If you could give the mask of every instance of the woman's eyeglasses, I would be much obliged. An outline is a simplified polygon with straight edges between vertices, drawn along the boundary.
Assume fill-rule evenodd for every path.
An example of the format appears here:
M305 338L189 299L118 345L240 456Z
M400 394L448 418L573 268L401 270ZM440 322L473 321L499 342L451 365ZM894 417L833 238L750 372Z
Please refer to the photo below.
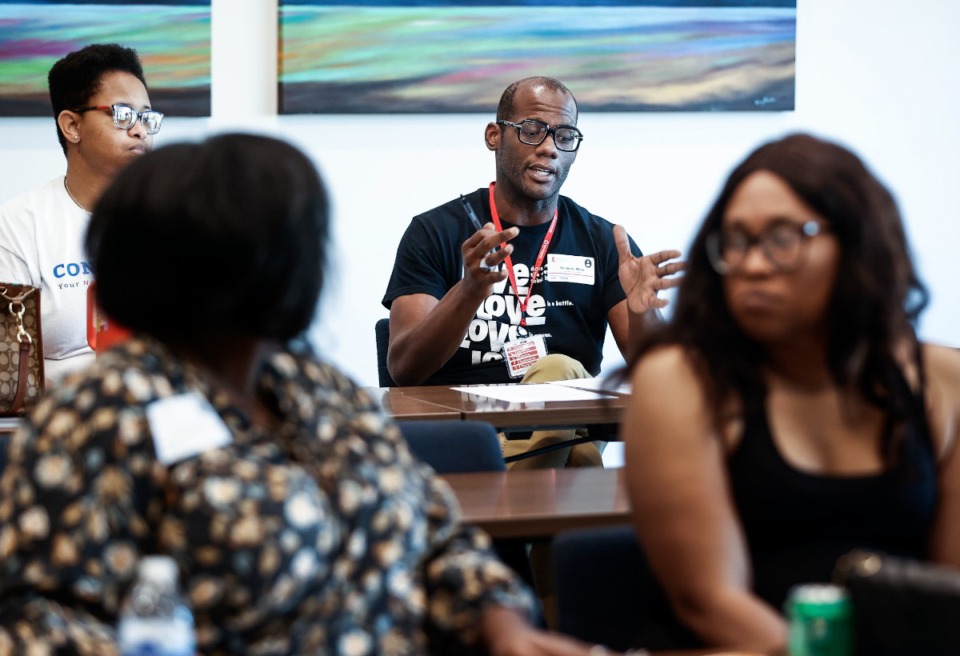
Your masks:
M164 115L161 111L147 110L139 112L132 107L122 104L90 106L72 110L77 113L83 113L88 111L111 110L114 123L117 128L125 130L131 129L139 120L148 134L153 135L159 132Z
M813 237L824 232L827 228L816 221L811 220L801 224L796 222L782 221L776 222L754 237L741 229L723 231L719 230L708 235L706 239L706 250L712 266L719 275L728 275L739 270L751 249L756 245L760 246L761 251L769 262L782 272L789 272L798 268L802 261L806 245Z

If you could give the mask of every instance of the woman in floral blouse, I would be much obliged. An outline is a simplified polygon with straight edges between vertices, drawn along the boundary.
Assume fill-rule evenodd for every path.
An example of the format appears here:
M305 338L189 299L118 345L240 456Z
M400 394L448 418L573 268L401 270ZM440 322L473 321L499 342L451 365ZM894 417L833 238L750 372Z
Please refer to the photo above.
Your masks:
M224 134L201 143L169 146L149 154L123 172L100 200L92 218L86 244L97 274L97 298L105 314L134 331L133 339L101 355L92 367L69 378L40 403L9 446L9 462L0 481L0 653L76 653L103 656L116 652L114 625L141 556L168 553L178 562L182 584L195 616L198 648L204 654L403 654L488 652L494 654L587 654L587 646L530 627L533 599L513 573L493 556L487 536L462 522L451 490L411 456L396 427L359 387L302 348L290 346L311 322L321 287L328 227L326 191L309 160L294 147L266 137Z

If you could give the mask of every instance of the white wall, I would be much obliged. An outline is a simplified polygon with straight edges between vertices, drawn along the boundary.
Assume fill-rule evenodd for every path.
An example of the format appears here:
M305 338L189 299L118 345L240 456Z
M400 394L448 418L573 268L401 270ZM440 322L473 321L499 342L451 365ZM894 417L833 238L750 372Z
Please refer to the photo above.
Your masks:
M932 292L932 304L922 319L921 332L928 339L960 346L960 145L960 77L955 68L960 59L960 4L952 0L800 0L798 14L797 111L772 114L582 114L579 124L587 138L563 191L594 212L625 225L644 251L685 246L728 170L759 142L799 128L840 140L856 149L898 194L917 261ZM213 0L213 117L209 119L167 119L157 144L197 138L215 130L246 129L279 135L301 146L313 156L331 188L336 210L332 274L314 334L321 349L364 384L376 384L373 324L387 312L379 305L391 269L396 245L411 216L491 181L493 157L483 146L482 132L491 115L383 116L276 116L276 0ZM50 119L0 119L0 200L63 172L64 164ZM610 341L605 369L617 365L616 349Z

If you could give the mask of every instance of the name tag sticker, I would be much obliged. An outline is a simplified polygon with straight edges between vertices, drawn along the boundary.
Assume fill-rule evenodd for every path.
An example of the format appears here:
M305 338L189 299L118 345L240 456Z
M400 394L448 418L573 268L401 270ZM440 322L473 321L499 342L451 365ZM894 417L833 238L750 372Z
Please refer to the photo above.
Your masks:
M232 443L232 436L228 428L206 398L195 392L159 399L147 406L146 412L153 438L155 450L161 463L167 465L192 457L206 451L224 447Z
M542 335L533 336L508 342L503 345L504 358L509 374L512 378L522 377L531 366L547 353L545 341Z
M566 282L590 285L595 285L595 259L590 257L556 254L548 254L545 277L548 282Z

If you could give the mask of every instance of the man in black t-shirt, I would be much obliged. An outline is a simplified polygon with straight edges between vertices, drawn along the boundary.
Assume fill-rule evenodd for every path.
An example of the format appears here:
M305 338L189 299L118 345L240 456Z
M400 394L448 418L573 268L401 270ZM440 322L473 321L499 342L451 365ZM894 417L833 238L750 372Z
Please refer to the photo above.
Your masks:
M622 228L592 214L559 193L582 139L577 124L577 105L572 93L556 79L539 77L520 80L506 89L497 108L497 120L486 125L485 142L496 158L495 183L415 217L402 239L383 304L390 310L390 339L387 367L400 385L490 383L521 381L523 366L537 360L542 368L544 353L564 355L582 365L583 375L599 373L607 322L625 359L644 332L644 325L667 303L656 292L679 284L671 275L682 269L678 251L663 251L644 257Z

